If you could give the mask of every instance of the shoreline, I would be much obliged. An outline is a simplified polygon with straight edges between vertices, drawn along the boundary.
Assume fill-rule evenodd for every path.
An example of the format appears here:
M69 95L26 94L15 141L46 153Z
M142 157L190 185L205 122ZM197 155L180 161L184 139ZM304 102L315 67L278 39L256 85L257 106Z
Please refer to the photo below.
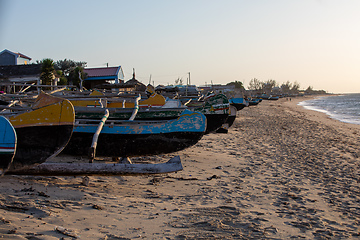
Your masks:
M360 125L351 123L343 122L339 120L332 118L327 114L322 112L310 109L308 109L298 104L301 102L314 99L321 97L334 96L332 95L318 95L316 96L299 97L291 99L294 101L285 102L284 105L291 105L291 107L300 111L304 110L303 111L308 114L308 115L312 120L316 120L325 124L329 124L334 126L335 127L350 129L353 128L360 130ZM339 94L334 94L337 95L341 95Z
M263 101L258 105L245 108L237 113L237 117L228 134L207 134L195 146L176 153L145 158L148 163L164 162L177 155L181 158L184 169L176 173L153 175L129 176L88 176L89 182L84 182L84 177L64 176L22 176L6 175L0 179L0 238L15 239L26 239L31 236L40 239L75 239L119 239L287 239L294 238L317 239L339 238L356 239L360 237L360 169L360 126L332 119L323 113L306 109L296 104L306 97L291 100ZM54 160L78 161L86 159L73 158L60 155Z

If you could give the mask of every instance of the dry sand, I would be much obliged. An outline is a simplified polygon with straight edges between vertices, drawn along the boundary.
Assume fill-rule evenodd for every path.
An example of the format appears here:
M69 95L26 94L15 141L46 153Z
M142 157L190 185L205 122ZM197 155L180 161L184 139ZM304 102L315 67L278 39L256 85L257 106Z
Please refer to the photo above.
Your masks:
M170 174L138 176L89 176L88 183L83 177L63 176L24 176L6 175L0 179L0 238L9 239L211 239L360 239L360 177L359 173L360 141L360 125L345 124L329 118L324 114L304 109L295 104L303 98L297 98L292 100L264 101L257 106L249 107L238 112L237 119L228 134L207 134L193 147L174 154L145 158L149 162L156 163L169 160L171 156L180 155L185 170ZM70 160L61 155L57 159Z

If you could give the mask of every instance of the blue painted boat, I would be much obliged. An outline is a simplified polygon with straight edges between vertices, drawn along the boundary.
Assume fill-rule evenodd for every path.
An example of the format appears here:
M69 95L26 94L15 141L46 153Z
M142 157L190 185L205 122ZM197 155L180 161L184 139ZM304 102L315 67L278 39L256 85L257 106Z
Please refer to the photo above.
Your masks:
M157 107L153 107L151 108L139 108L135 117L135 120L166 120L175 119L179 117L186 108L186 107L171 108ZM100 120L104 114L104 108L94 107L75 107L75 113L76 119L96 119ZM136 108L105 108L109 110L109 120L128 120L132 115L135 109Z
M237 111L238 111L244 108L245 107L249 106L249 102L245 100L246 99L239 97L235 97L237 98L229 98L229 100L230 104L236 107Z
M4 116L0 116L0 176L4 174L9 168L13 160L16 150L17 138L15 130L11 123Z
M249 106L253 106L258 105L261 101L261 99L254 98L250 98L248 99L249 105Z
M270 100L277 100L280 98L277 96L272 96L272 95L267 99Z
M205 132L206 128L206 117L201 113L185 110L178 118L170 120L107 120L104 125L98 137L96 152L96 156L115 157L129 157L153 155L168 153L179 151L196 144L201 138ZM63 152L68 154L77 155L88 155L92 143L93 137L99 125L99 120L93 121L86 119L76 119L74 131L69 143L66 147Z

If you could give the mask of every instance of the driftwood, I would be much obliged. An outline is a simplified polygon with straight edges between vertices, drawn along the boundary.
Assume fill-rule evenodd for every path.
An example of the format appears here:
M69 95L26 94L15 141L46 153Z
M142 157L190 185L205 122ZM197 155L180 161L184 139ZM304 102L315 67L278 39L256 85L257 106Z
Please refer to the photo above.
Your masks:
M175 156L166 163L152 164L136 164L108 163L43 163L39 165L29 168L21 170L13 170L5 172L8 175L56 175L60 176L65 175L128 175L151 174L157 174L174 172L179 171L183 169L181 162L180 156Z

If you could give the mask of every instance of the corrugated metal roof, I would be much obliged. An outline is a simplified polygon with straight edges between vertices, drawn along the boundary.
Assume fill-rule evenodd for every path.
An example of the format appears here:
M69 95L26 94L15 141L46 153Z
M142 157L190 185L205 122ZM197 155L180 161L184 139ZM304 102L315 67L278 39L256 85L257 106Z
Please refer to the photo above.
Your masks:
M19 52L20 53L15 53L20 57L25 58L31 60L31 58Z
M109 76L113 76L117 75L117 72L120 67L107 67L103 68L86 68L85 67L84 72L88 74L88 77L92 77Z
M25 58L31 60L31 58L19 52L13 52L6 49L4 49L4 50L0 52L0 54L7 52L13 55L17 55L18 57Z

